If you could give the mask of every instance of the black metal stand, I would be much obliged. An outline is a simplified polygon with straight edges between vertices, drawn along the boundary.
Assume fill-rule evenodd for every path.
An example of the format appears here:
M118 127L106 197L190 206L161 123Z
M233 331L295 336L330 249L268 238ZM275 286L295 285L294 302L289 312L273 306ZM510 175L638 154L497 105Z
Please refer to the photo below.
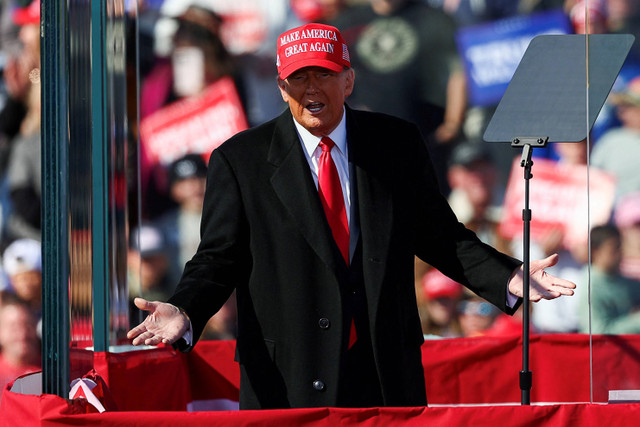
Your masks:
M535 138L523 137L512 139L512 147L523 147L521 165L524 169L525 191L524 195L523 224L523 301L522 305L523 311L523 349L522 354L523 358L522 367L519 380L521 392L521 405L530 405L530 392L532 385L532 373L529 369L529 349L530 323L529 319L530 287L530 224L532 216L529 206L529 184L530 180L533 176L531 172L533 161L531 160L533 147L544 147L548 141L548 137L542 138Z

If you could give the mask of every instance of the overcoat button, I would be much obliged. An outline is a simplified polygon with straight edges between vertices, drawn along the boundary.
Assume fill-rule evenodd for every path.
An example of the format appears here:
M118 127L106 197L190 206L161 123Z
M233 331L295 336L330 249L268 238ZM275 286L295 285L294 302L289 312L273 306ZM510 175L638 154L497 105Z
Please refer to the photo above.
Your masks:
M324 391L325 387L325 385L323 381L319 380L315 380L313 383L313 388L318 391Z
M327 329L330 327L330 323L329 319L325 318L320 318L318 324L319 322L319 327L322 329Z

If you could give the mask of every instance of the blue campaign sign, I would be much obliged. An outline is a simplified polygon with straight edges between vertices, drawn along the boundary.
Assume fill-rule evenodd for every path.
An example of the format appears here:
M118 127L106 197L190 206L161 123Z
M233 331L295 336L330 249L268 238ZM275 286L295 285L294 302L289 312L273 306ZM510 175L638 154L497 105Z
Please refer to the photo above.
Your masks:
M569 34L573 32L568 16L561 10L557 10L494 21L490 23L466 27L459 30L456 36L457 45L463 59L468 82L469 103L474 106L494 106L498 104L504 93L511 79L531 40L535 37L542 34Z

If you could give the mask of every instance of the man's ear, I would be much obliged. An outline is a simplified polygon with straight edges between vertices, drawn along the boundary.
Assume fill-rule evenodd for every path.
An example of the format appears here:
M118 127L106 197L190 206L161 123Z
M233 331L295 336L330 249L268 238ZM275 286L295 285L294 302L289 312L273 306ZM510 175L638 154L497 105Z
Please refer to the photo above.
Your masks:
M289 96L286 90L286 82L278 77L277 80L278 87L279 87L282 98L285 103L288 103Z
M355 80L355 71L351 68L349 68L346 72L346 77L345 98L349 96L353 92Z

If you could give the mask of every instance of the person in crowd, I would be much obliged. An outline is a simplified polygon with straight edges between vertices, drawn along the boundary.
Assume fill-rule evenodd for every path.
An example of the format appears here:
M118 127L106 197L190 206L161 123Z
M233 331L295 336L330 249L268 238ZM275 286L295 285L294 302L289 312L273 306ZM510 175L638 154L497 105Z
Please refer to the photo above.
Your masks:
M40 149L40 80L39 76L40 64L40 0L34 0L24 7L13 9L12 16L15 25L19 27L18 37L21 47L19 54L11 58L5 67L3 77L10 96L5 108L0 112L0 173L3 220L0 244L3 248L13 240L21 238L40 239L40 194L41 190Z
M177 283L181 275L184 265L195 253L200 240L199 228L205 191L207 165L200 154L186 154L172 163L169 167L169 194L176 207L164 214L154 222L163 233L165 237L166 249L169 256L169 275L173 283Z
M223 78L230 78L241 102L244 98L243 83L238 71L235 60L222 41L220 31L221 17L202 1L195 4L188 4L171 11L174 15L172 22L177 26L171 40L171 47L168 58L160 58L142 82L140 98L140 115L142 120L178 100L203 94L208 87ZM158 216L172 207L171 197L166 193L167 183L167 165L153 163L146 149L146 140L141 140L140 155L141 187L144 195L143 212L145 219L155 220Z
M28 74L35 62L28 55L20 56L23 49L18 36L18 27L13 18L13 3L3 3L0 7L1 14L0 27L1 32L0 37L0 65L1 69L0 90L0 175L4 176L13 138L19 133L20 125L26 113L26 108L23 102L29 87Z
M201 4L187 6L176 11L176 16L172 19L177 27L173 33L168 60L159 59L142 84L140 106L142 118L178 99L199 94L210 84L225 76L234 76L236 71L233 58L222 41L220 35L221 17L210 8L205 7Z
M129 302L130 322L133 326L144 318L143 313L137 308L133 302L136 297L141 297L153 300L166 300L173 292L177 283L169 273L173 255L169 249L162 229L148 221L143 223L131 232L131 244L128 251L127 262L127 275L129 294Z
M39 47L40 0L18 0L10 2L3 3L1 27L3 32L0 42L4 59L1 63L2 69L2 102L0 106L0 156L2 171L6 168L6 157L11 148L9 142L19 133L21 124L27 111L27 99L31 84L29 76L33 69L39 69L40 60Z
M423 296L422 300L419 304L423 332L427 338L436 337L448 338L461 336L461 331L457 316L457 308L463 294L463 286L449 278L436 269L431 269L422 277L422 288Z
M604 34L609 32L608 27L606 0L567 0L565 7L570 18L575 34Z
M11 203L3 238L4 245L13 240L26 238L39 240L41 236L41 143L40 124L40 81L33 81L32 89L29 94L28 112L22 123L21 132L13 141L6 174L6 182Z
M485 335L492 327L496 318L500 312L496 307L481 299L474 295L467 295L467 297L462 299L457 306L458 319L460 326L462 337L477 337Z
M416 0L371 0L366 4L356 5L346 9L330 23L341 30L349 47L354 70L358 76L358 84L351 95L350 104L355 108L386 113L414 122L420 127L430 151L442 192L448 193L446 176L447 162L451 147L460 134L466 110L466 80L455 42L456 26L452 19L443 12Z
M459 223L439 190L429 155L419 129L412 123L385 114L355 110L344 103L356 84L347 45L336 27L312 23L286 31L278 38L277 53L278 87L289 108L274 120L234 136L212 152L209 163L199 249L187 265L174 295L167 302L134 300L138 308L150 312L145 321L127 333L133 345L171 343L186 351L196 344L208 319L219 310L235 289L238 303L237 359L240 365L240 405L242 409L336 406L419 406L427 404L421 350L423 338L415 296L413 261L416 255L506 312L513 313L521 301L523 276L521 263L481 242L474 233ZM544 269L557 262L556 255L531 263L531 301L573 294L574 284L546 273Z
M451 192L448 197L448 201L459 221L476 233L481 240L495 247L500 251L508 253L510 249L510 242L497 232L500 212L494 200L494 187L496 183L497 172L485 143L481 142L463 142L455 147L450 158L447 176Z
M607 12L607 21L610 32L618 34L630 34L634 35L636 40L640 39L640 4L635 0L606 0ZM637 43L633 43L631 50L630 55L636 61L640 60L640 48Z
M40 317L41 309L42 287L42 264L41 245L38 240L30 239L20 239L11 243L4 251L2 257L3 267L4 271L8 278L10 288L17 296L28 304L34 314Z
M162 230L157 226L144 223L134 231L133 236L134 241L138 239L139 249L134 246L129 255L130 277L133 283L139 282L139 292L136 292L136 296L141 296L153 300L166 300L172 293L175 287L176 282L172 281L169 274L170 256ZM131 289L137 291L138 286L133 285Z
M614 210L613 219L621 234L622 248L620 271L623 276L640 281L640 191L635 191L624 196L616 203Z
M203 5L212 10L221 17L220 35L228 51L233 57L244 88L244 104L248 122L253 126L263 123L280 114L285 106L279 97L273 81L276 77L273 67L275 57L272 47L278 35L285 30L302 23L294 12L294 3L289 0L233 0L166 0L161 10L169 12L182 8L187 4Z
M637 172L637 159L640 154L640 75L629 81L626 87L619 92L615 92L610 95L610 102L615 105L617 115L621 122L621 126L609 130L603 134L593 148L590 160L592 166L602 169L616 176L616 200L629 193L640 191L640 176Z
M630 334L640 332L640 282L625 277L620 274L621 248L621 239L620 232L616 226L609 224L594 227L591 232L592 266L590 276L591 289L590 293L584 292L579 296L580 306L580 331L584 333L603 334ZM582 283L587 283L588 278L586 272Z
M22 375L41 370L40 352L40 340L37 335L36 324L36 319L27 304L15 296L6 295L2 300L0 307L0 400L6 386Z

